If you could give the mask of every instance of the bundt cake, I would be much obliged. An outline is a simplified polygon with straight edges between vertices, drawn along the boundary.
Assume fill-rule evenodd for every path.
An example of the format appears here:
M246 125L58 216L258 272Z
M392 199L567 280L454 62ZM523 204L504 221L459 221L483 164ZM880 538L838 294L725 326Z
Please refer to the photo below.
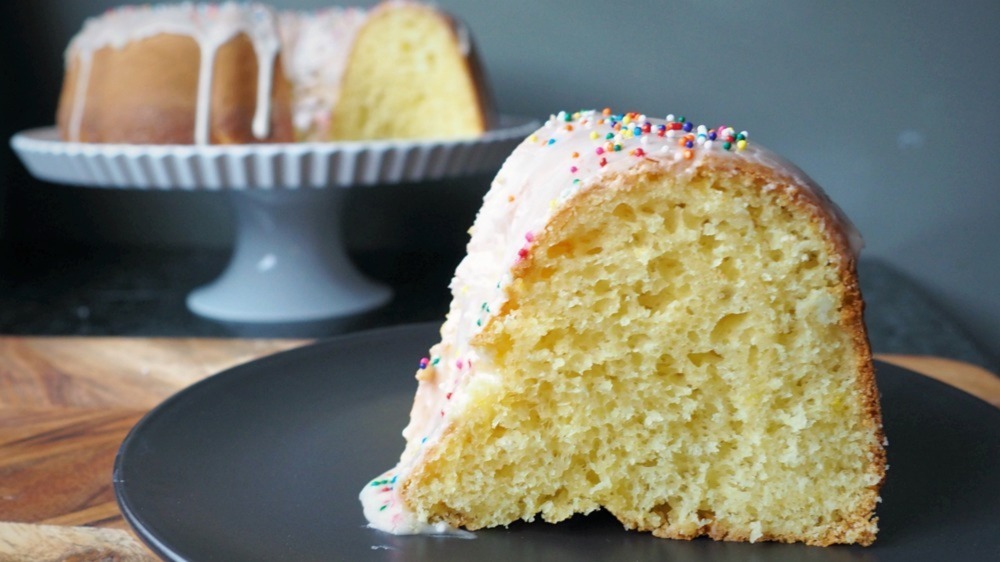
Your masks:
M399 534L492 527L540 517L551 523L604 508L628 527L663 537L688 539L705 535L717 540L871 544L877 533L876 505L886 469L879 403L854 262L862 241L846 217L802 171L728 127L707 128L670 115L664 120L606 111L556 115L514 151L495 179L472 228L468 251L452 281L453 300L440 339L417 369L418 385L399 465L365 485L360 497L372 527Z
M412 1L392 0L367 12L356 8L333 8L316 12L276 12L266 5L241 3L126 6L88 20L66 50L66 71L56 121L63 138L71 141L158 144L213 144L406 138L449 138L477 136L489 128L492 112L484 78L466 29L445 13Z

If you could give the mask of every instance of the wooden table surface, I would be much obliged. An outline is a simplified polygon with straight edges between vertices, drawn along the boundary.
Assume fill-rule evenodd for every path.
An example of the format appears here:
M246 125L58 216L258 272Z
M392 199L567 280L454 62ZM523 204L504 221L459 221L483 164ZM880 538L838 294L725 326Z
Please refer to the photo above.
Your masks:
M86 338L82 337L0 337L0 561L90 560L156 560L131 533L115 502L111 476L115 453L128 431L147 411L178 390L226 368L279 351L305 345L305 340ZM882 355L878 358L944 381L1000 407L1000 378L978 367L951 360L932 357Z

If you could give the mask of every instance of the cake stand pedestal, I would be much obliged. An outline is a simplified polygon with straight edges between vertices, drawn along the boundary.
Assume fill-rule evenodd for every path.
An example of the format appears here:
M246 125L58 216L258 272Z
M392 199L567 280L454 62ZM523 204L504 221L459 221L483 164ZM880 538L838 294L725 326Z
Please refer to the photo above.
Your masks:
M235 322L294 322L339 317L370 310L387 302L392 295L389 288L368 279L358 271L347 256L340 229L342 202L347 193L341 190L307 190L294 191L236 192L230 195L235 212L237 230L232 258L224 272L214 282L190 292L186 303L193 312L206 317Z
M513 149L540 124L535 120L502 116L498 127L477 138L460 140L394 141L207 146L90 144L61 141L55 127L27 130L12 137L12 146L33 176L43 180L85 187L175 190L229 190L236 217L236 233L233 255L225 271L212 282L191 292L187 299L188 309L201 316L221 321L253 323L285 323L315 321L348 316L377 308L392 298L390 288L366 278L348 259L340 225L347 188L431 181L495 172Z

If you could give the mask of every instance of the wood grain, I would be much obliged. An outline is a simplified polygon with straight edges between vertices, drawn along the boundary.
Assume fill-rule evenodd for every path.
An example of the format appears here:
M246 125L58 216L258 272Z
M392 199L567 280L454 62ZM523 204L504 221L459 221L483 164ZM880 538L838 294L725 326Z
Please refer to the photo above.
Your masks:
M0 512L5 520L54 524L123 526L115 501L111 477L115 454L124 437L143 414L144 410L114 408L105 410L68 408L30 409L0 407Z
M152 339L126 338L30 337L0 337L0 406L33 407L117 407L150 409L178 390L217 372L262 356L304 345L309 340L271 340L168 338Z
M146 561L156 559L130 531L115 502L111 476L115 454L126 434L147 411L178 390L224 369L270 354L308 344L309 340L253 340L172 338L150 339L124 338L0 337L0 522L0 557L1 561L94 560Z
M17 523L1 523L0 528L0 560L7 562L47 562L51 561L74 562L105 562L109 561L128 562L152 562L159 560L129 533L123 530L82 527L66 527L50 525L36 525Z
M114 498L111 476L115 452L130 429L148 410L178 390L219 371L269 354L308 344L308 340L70 338L0 337L0 522L0 545L0 560L152 560L151 554L136 540L121 516ZM984 369L960 362L933 357L880 355L881 359L956 386L1000 407L1000 379Z

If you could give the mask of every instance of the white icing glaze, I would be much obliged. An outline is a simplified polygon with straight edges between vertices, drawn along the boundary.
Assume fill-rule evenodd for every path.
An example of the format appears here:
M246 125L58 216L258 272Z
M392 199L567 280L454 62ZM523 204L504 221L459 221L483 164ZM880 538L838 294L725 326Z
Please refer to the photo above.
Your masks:
M471 35L468 29L463 23L453 19L453 27L457 40L459 51L463 57L468 57L471 55L472 45Z
M670 121L636 116L622 126L628 133L612 130L610 123L597 112L585 112L576 116L556 115L520 145L506 161L485 197L472 229L466 257L461 262L450 285L453 297L441 334L441 342L433 347L427 366L416 373L419 382L409 424L402 433L408 442L397 466L368 485L360 497L371 526L397 535L427 532L430 527L406 506L399 494L399 486L427 448L434 445L451 420L472 404L478 388L498 384L498 376L488 357L481 357L469 342L504 304L511 279L509 271L549 221L576 193L608 177L634 168L663 169L682 177L714 161L729 159L763 165L774 171L775 183L765 189L787 189L814 202L845 236L845 241L856 255L863 243L855 227L804 172L768 150L751 142L741 149L735 142L729 151L722 146L724 141L698 137L699 129L692 130L693 148L681 146L685 131L669 130ZM632 128L650 123L650 134L634 134ZM606 147L607 142L621 145L618 151ZM656 132L661 125L666 128L662 136Z
M475 538L470 532L454 528L443 522L430 523L419 520L413 512L404 508L397 494L393 493L393 485L395 481L394 471L388 471L371 482L363 488L359 496L363 507L364 514L370 527L398 535L412 535L417 534L453 536L463 538Z
M188 36L196 41L201 55L197 93L193 143L208 145L210 138L212 78L217 50L238 33L245 33L252 42L258 63L256 106L252 124L252 134L259 139L266 139L270 133L272 83L277 56L280 51L285 76L292 84L292 122L302 141L328 141L332 113L339 98L341 83L356 36L366 21L380 11L410 6L427 8L421 4L407 0L389 0L368 11L357 8L330 8L314 12L283 12L277 15L265 5L228 2L221 4L196 4L189 2L173 5L125 6L87 20L82 30L74 37L66 51L67 65L75 58L79 61L76 86L68 127L68 140L79 141L94 53L105 47L121 49L130 43L165 33ZM459 50L468 57L471 43L467 29L454 21Z
M272 106L271 101L275 62L278 54L282 47L276 17L268 8L258 7L250 7L253 12L250 37L254 48L258 63L258 73L257 95L255 107L255 113L252 124L252 133L256 139L265 139L270 133L270 126Z
M206 145L209 141L210 103L215 56L219 47L240 33L244 33L251 41L258 59L257 101L253 125L253 134L260 139L267 138L270 129L271 83L276 56L280 48L275 17L270 7L257 4L239 4L232 2L216 5L186 3L172 5L126 6L87 20L82 30L71 41L66 51L67 63L75 56L79 58L80 64L69 130L70 140L79 140L92 59L95 52L106 47L121 49L130 43L162 34L174 34L192 37L198 45L201 56L193 143Z
M77 79L74 92L69 125L69 140L79 141L85 104L87 90L89 86L89 82L93 57L91 52L81 52L78 59Z
M355 37L369 15L366 11L354 8L331 8L314 13L298 12L284 12L279 15L279 27L284 48L283 57L285 73L293 85L293 121L295 128L307 141L323 141L328 139L331 113L339 97L341 82Z

